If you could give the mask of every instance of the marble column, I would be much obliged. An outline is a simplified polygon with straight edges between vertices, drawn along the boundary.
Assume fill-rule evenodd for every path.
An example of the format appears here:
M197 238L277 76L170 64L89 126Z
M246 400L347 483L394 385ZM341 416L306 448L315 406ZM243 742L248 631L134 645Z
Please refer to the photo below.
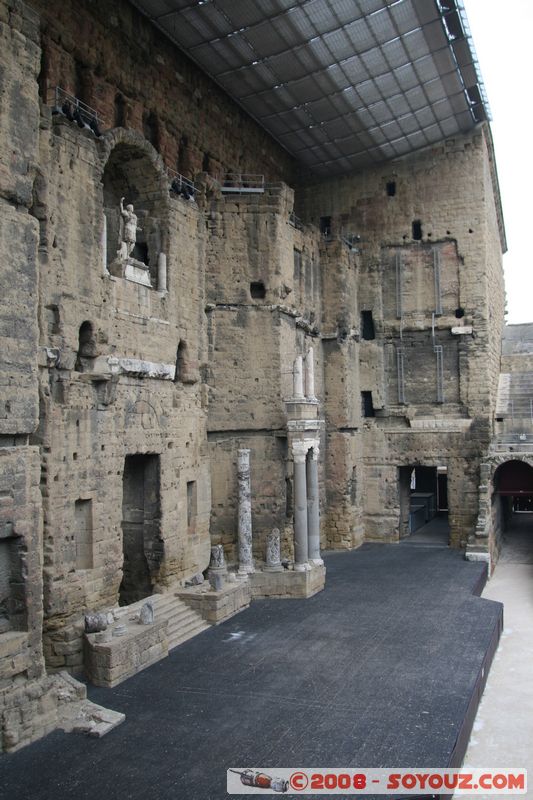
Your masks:
M107 219L105 213L102 216L101 243L102 263L103 275L110 275L107 266Z
M301 400L305 399L303 384L303 359L301 355L296 357L293 366L293 395L294 399Z
M314 364L314 352L312 347L310 347L305 358L305 395L308 400L315 400Z
M160 251L158 258L158 284L157 288L159 292L163 293L167 293L167 261L166 254Z
M283 567L281 563L280 542L280 529L275 528L267 534L266 545L266 550L265 571L270 572L276 572L283 571Z
M295 553L294 566L295 571L304 571L308 569L308 539L307 516L307 494L306 471L306 460L307 444L300 442L294 442L292 448L294 468L294 549Z
M319 500L318 467L319 449L318 444L315 443L310 451L306 460L307 494L307 515L308 537L308 553L309 561L313 564L324 564L320 554L320 533Z
M239 568L238 572L242 575L254 572L254 566L252 552L252 527L251 504L250 459L250 449L238 449L238 534Z

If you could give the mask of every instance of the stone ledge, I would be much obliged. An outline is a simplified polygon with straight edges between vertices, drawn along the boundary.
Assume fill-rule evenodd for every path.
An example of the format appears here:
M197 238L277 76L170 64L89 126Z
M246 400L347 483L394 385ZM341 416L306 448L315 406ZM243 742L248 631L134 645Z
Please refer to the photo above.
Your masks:
M251 586L248 578L244 580L228 583L219 591L210 590L203 586L193 587L176 593L176 595L191 608L196 611L208 622L212 624L218 624L222 622L248 607L252 598Z
M96 685L111 688L144 669L160 660L168 655L167 626L167 620L163 619L148 625L141 625L135 622L131 624L126 634L120 637L115 637L108 641L100 642L96 640L97 634L85 634L85 664L89 680Z
M286 598L308 598L323 590L325 582L326 569L324 565L313 565L309 571L299 572L285 569L279 572L258 571L250 575L252 594L253 599L277 597L281 599Z

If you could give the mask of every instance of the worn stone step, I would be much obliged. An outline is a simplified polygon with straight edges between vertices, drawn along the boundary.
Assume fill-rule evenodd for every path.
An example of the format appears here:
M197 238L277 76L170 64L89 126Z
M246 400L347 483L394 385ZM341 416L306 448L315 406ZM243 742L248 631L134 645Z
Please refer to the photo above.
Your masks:
M171 641L168 641L169 651L192 638L210 627L211 626L200 618L200 621L194 626L187 630L182 632L182 634Z
M197 612L189 608L187 611L172 614L167 617L167 630L169 631L180 625L186 624L191 620L200 618Z
M184 628L196 622L204 622L203 618L199 613L193 610L190 610L190 613L183 617L169 620L167 628L167 634L170 635L177 630L181 628Z

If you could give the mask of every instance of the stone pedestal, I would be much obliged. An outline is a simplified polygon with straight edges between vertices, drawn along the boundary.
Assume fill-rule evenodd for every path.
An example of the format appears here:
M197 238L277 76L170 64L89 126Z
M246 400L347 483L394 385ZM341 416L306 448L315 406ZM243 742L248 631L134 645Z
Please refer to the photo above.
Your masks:
M128 280L150 288L152 287L149 269L147 265L129 256L130 257L118 257L110 264L109 269L110 274L116 277L124 278Z

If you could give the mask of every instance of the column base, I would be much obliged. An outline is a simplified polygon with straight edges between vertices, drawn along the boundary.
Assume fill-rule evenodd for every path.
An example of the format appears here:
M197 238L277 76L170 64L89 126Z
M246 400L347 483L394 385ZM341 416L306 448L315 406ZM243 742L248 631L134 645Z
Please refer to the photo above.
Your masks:
M294 571L299 572L303 572L311 570L311 565L307 562L303 564L294 563Z
M324 562L322 558L318 557L319 558L310 558L309 561L310 564L318 566L323 566Z

